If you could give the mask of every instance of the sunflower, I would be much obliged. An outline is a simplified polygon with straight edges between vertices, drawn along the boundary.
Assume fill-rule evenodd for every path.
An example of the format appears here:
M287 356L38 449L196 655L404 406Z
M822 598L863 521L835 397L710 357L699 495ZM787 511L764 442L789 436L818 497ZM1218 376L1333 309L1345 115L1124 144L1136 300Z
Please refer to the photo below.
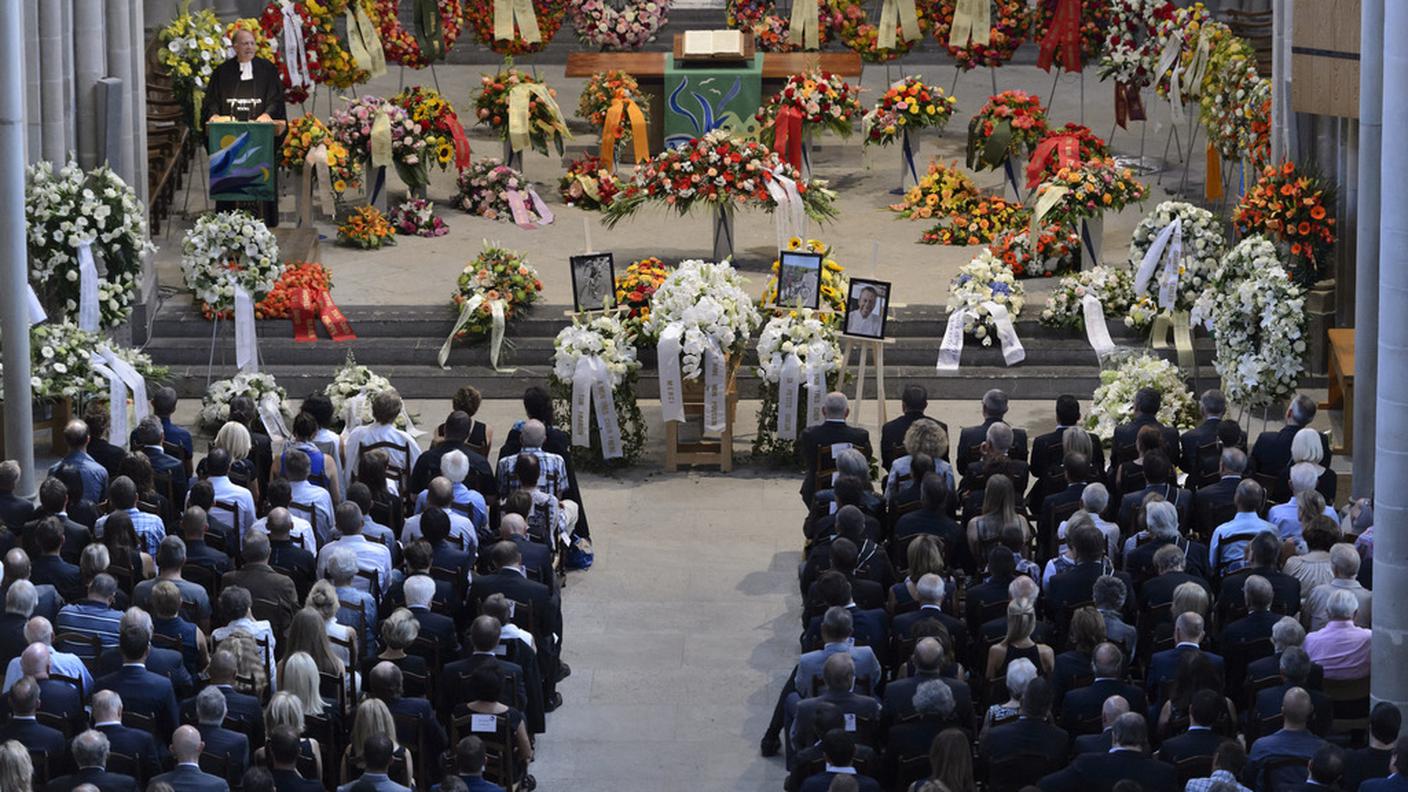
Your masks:
M454 158L454 147L447 143L441 143L436 150L436 157L439 164L444 165L449 163Z

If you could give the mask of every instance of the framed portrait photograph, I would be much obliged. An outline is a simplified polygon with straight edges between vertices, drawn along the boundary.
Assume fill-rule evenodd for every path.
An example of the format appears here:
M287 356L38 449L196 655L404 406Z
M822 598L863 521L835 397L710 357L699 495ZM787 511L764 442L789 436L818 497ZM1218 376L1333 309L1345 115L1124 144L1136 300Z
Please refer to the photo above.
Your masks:
M819 308L821 270L823 259L822 254L796 251L781 251L779 261L779 279L776 306L782 308L794 308L799 307L815 309Z
M574 301L574 310L579 313L613 309L616 305L614 278L614 259L612 253L601 253L571 256L570 261Z
M887 282L852 277L849 281L843 334L863 338L884 339L889 305L889 291L892 285Z

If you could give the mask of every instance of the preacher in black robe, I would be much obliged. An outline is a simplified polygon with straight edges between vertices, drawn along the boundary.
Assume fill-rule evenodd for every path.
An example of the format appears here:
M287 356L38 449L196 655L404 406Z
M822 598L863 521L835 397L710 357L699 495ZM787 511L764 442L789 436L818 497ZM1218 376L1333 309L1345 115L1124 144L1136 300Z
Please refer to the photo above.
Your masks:
M237 31L235 37L236 55L214 69L201 107L202 127L212 121L272 121L276 123L277 141L285 134L287 118L282 80L276 66L267 60L254 57L255 47L253 36L246 31ZM272 228L278 225L277 201L267 201L262 207L265 224ZM216 211L228 211L237 208L234 202L217 201Z

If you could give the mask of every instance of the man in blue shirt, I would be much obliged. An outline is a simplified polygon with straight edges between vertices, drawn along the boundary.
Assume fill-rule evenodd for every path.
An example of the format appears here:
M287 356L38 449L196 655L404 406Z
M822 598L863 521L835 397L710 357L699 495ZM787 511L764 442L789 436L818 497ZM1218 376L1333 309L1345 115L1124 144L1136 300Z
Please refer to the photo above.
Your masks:
M469 475L470 465L468 458L457 449L443 455L440 462L441 476L451 483L451 502L447 507L457 511L466 512L477 531L482 531L488 523L488 510L486 502L481 493L471 489L461 482ZM422 512L427 501L427 490L420 493L416 502L416 513Z
M175 389L169 386L161 386L155 390L151 398L153 411L161 421L165 440L181 447L185 452L187 460L193 457L193 442L191 432L173 423L171 418L177 406L178 399Z
M141 550L150 555L155 556L162 541L166 536L165 525L159 516L144 512L137 508L138 494L134 482L126 476L120 476L112 482L110 494L110 504L114 510L125 510L130 516ZM94 533L100 540L103 536L104 528L108 518L106 514L95 523Z
M68 454L49 468L49 474L53 475L63 466L71 466L78 469L82 480L84 498L95 503L102 502L108 486L108 474L105 468L91 457L86 451L90 437L87 424L80 420L72 420L66 426L64 432L65 443L69 450Z
M1293 465L1290 470L1289 477L1291 496L1287 502L1273 506L1268 511L1268 521L1276 526L1280 538L1295 540L1299 552L1305 552L1304 543L1299 515L1301 495L1308 493L1317 493L1318 475L1312 465ZM1338 525L1339 521L1338 515L1330 505L1324 505L1321 496L1322 512Z
M64 606L59 612L54 628L58 633L75 632L96 636L105 650L118 645L122 613L112 608L111 603L117 589L116 579L105 573L98 573L89 584L87 600ZM74 644L63 647L83 659L95 658L92 647L86 644Z
M1247 564L1246 545L1258 534L1265 531L1276 531L1276 526L1258 516L1257 512L1264 499L1264 490L1254 479L1245 479L1238 484L1234 497L1237 513L1233 519L1217 527L1212 534L1209 547L1209 564L1214 575L1225 574L1239 570Z

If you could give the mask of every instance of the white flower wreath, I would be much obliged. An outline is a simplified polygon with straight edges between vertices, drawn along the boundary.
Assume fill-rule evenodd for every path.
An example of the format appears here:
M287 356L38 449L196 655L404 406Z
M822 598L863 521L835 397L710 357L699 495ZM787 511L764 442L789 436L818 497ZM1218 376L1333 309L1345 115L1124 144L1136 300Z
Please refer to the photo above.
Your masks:
M623 8L618 9L605 0L582 0L570 5L570 13L579 38L584 43L612 50L636 50L652 40L668 19L669 0L629 0Z
M700 378L703 354L712 342L724 353L740 352L751 333L761 322L761 318L745 288L745 279L727 262L714 263L700 260L686 260L673 270L652 297L650 318L643 329L647 335L657 337L667 326L677 322L683 326L682 349L682 376L686 379Z
M951 281L947 306L948 314L963 308L975 312L964 320L964 332L972 334L984 346L991 346L996 335L996 326L984 303L992 302L1005 307L1013 320L1019 315L1025 303L1024 288L1007 265L985 249L959 270L958 275Z
M230 403L235 397L248 396L258 405L268 393L277 397L285 421L291 420L294 413L284 388L278 385L273 375L264 373L241 373L232 378L214 382L207 388L198 417L198 425L214 435L229 419Z
M331 401L335 418L342 419L348 400L360 395L369 397L361 402L357 417L361 424L372 424L373 416L370 396L393 388L392 382L365 366L357 363L353 354L349 349L346 360L335 374L333 380L324 389L323 393ZM406 430L412 426L408 415L404 408L393 424L399 429Z
M573 323L563 328L554 339L553 375L563 383L571 383L575 375L578 361L581 357L599 356L605 364L611 377L613 389L619 387L628 374L641 368L641 362L637 359L634 338L630 329L617 312L598 316L585 323Z
M1118 81L1141 87L1149 84L1153 77L1152 73L1157 64L1158 48L1153 11L1163 0L1109 0L1109 22L1104 50L1099 61L1099 75L1101 79L1113 78Z
M780 383L782 371L787 355L795 353L804 365L809 363L828 376L840 368L840 356L836 330L816 317L809 308L796 312L788 312L771 318L762 329L756 348L759 363L758 374L767 385Z
M1139 222L1132 235L1129 256L1135 272L1161 232L1176 219L1181 220L1182 254L1178 264L1178 283L1172 311L1191 311L1218 266L1226 245L1222 221L1211 212L1186 202L1164 201ZM1140 327L1148 323L1163 307L1157 303L1163 268L1162 258L1142 292L1137 292L1125 323L1130 326Z
M1126 358L1116 367L1101 372L1099 385L1093 394L1091 408L1084 421L1084 427L1106 442L1112 438L1116 427L1129 422L1133 416L1134 397L1139 389L1149 387L1159 391L1162 397L1161 406L1157 418L1163 425L1180 429L1190 428L1196 424L1198 413L1193 395L1187 386L1179 368L1173 363L1146 353L1139 353Z
M284 271L275 236L262 222L245 211L211 213L201 217L183 239L181 264L187 286L214 311L232 309L236 284L242 287L256 303L271 291Z
M1085 271L1062 277L1053 290L1039 318L1041 324L1051 327L1065 327L1083 329L1085 322L1082 298L1087 294L1092 294L1101 302L1101 306L1106 315L1119 315L1128 312L1133 300L1133 275L1127 267L1100 265Z

